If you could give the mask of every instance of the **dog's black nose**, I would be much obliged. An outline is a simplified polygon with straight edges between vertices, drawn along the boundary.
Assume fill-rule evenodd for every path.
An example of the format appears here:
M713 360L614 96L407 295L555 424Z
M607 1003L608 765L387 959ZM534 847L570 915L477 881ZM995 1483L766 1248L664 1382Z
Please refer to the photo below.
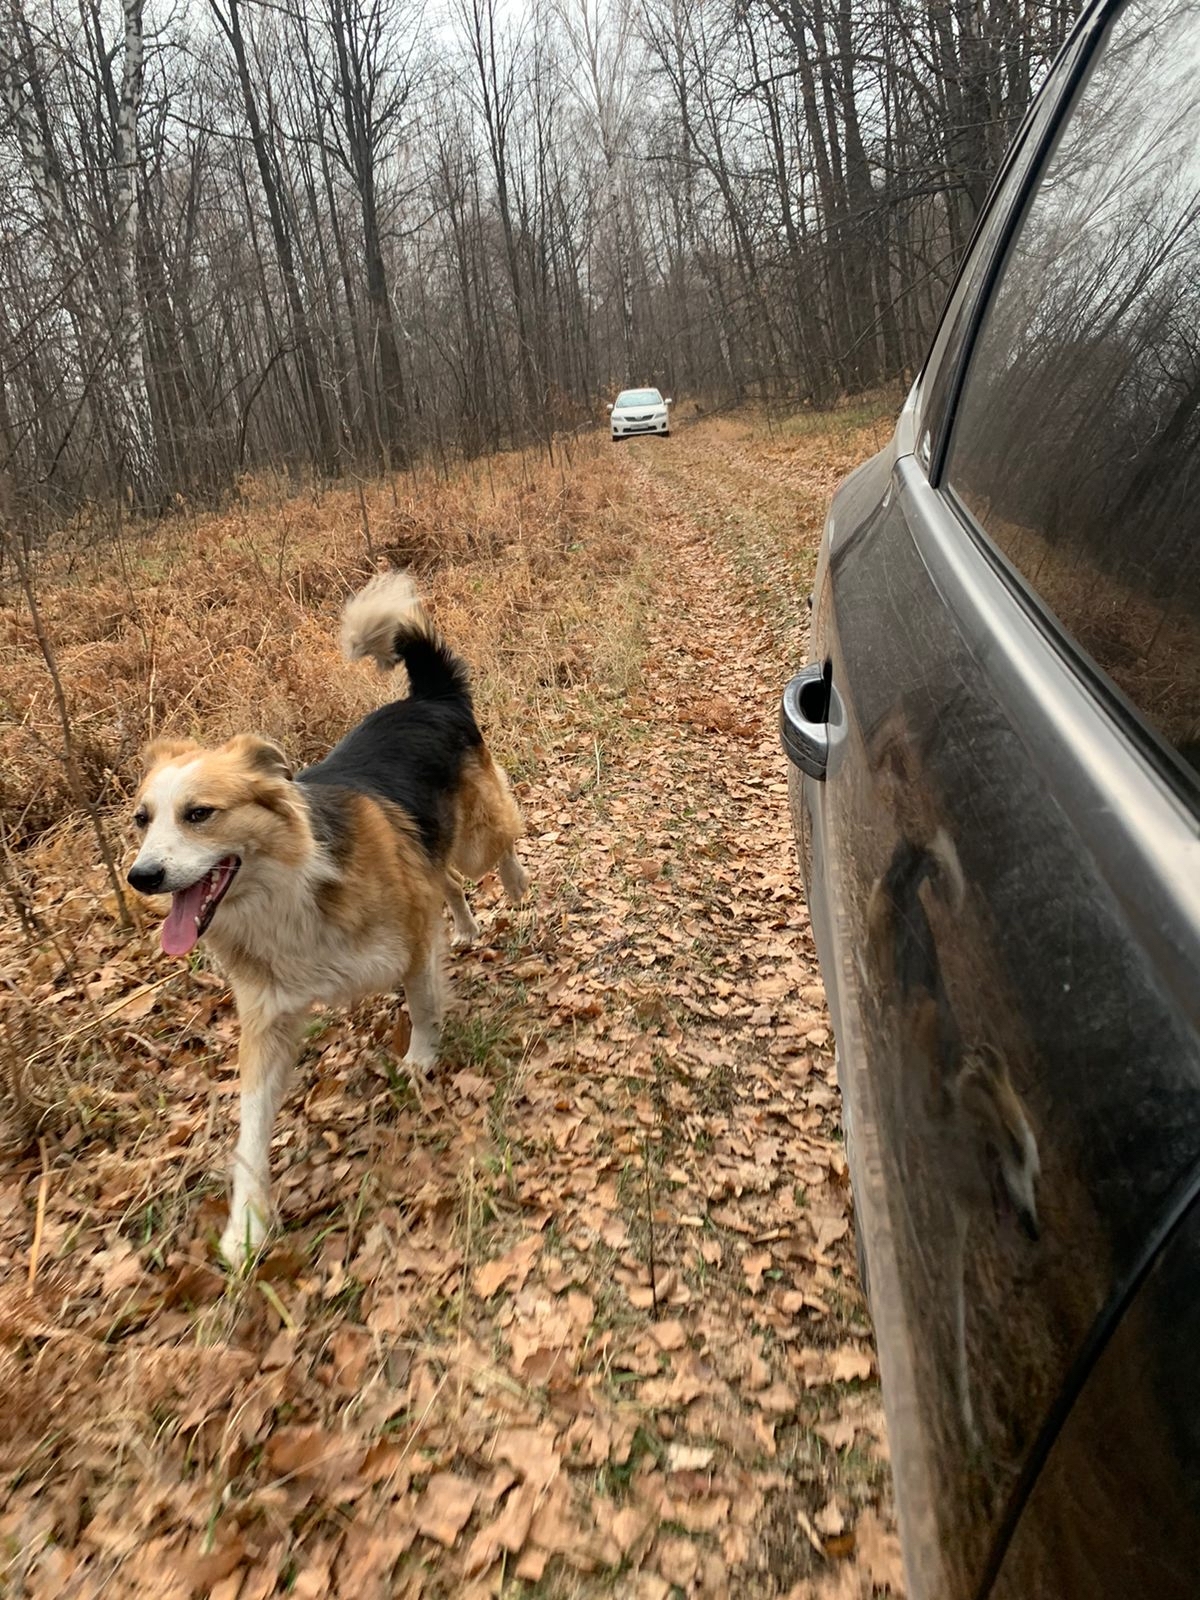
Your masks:
M131 887L142 893L149 894L156 893L161 889L165 876L165 869L160 866L135 866L127 873L127 880Z

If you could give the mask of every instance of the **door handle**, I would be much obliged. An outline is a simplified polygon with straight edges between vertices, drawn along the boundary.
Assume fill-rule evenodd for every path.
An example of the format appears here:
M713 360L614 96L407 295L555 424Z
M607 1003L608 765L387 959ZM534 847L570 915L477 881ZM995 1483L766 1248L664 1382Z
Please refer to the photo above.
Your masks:
M780 735L784 750L789 760L808 776L822 781L826 776L830 749L829 723L832 683L831 665L816 663L803 669L793 677L784 690L780 708Z

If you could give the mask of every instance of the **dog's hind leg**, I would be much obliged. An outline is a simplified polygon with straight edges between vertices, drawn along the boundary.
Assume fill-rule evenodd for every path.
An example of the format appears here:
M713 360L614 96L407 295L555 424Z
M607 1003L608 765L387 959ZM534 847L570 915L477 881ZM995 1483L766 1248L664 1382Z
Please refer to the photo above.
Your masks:
M265 1016L239 1003L242 1032L239 1054L240 1088L240 1128L232 1168L233 1190L228 1224L220 1240L220 1252L229 1263L240 1268L257 1253L269 1230L271 1218L270 1177L270 1146L274 1123L287 1088L289 1074L297 1052L303 1020L302 1013L287 1013Z
M511 904L519 904L523 899L529 887L529 876L518 860L514 847L510 846L498 860L497 867L507 898Z
M479 927L466 900L461 879L454 869L450 868L445 871L445 898L451 912L454 929L452 943L455 948L468 948L479 935Z
M443 979L440 950L435 943L428 948L423 960L413 966L405 976L403 985L411 1023L410 1043L402 1064L416 1069L422 1077L436 1064L439 1055L443 1001Z

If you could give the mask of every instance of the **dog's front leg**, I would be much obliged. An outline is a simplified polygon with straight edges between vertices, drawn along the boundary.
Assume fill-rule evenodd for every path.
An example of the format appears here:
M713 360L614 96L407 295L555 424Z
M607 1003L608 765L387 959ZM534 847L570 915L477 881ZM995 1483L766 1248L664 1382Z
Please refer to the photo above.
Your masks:
M439 1052L444 993L441 953L435 939L430 944L421 960L413 964L403 981L411 1025L410 1044L402 1064L413 1069L423 1078L436 1065Z
M240 1088L240 1131L233 1161L233 1189L229 1221L220 1243L221 1253L231 1265L240 1267L258 1251L269 1229L271 1218L270 1185L270 1145L274 1123L286 1090L290 1071L297 1052L303 1017L297 1013L266 1014L239 1001L242 1032L239 1056Z
M511 845L498 861L497 866L507 899L514 905L519 904L524 898L529 886L529 875L516 856L515 849Z

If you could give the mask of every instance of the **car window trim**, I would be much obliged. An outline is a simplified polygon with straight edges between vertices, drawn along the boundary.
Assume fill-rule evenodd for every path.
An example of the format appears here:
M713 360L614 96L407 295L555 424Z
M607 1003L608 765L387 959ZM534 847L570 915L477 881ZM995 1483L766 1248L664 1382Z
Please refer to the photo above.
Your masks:
M1063 123L1090 68L1097 48L1112 18L1126 0L1100 0L1081 14L1047 76L1047 84L1053 83L1056 74L1062 71L1062 81L1054 87L1054 103L1020 190L1013 196L1006 216L981 271L966 316L965 330L956 351L946 353L952 364L942 417L935 422L927 471L931 485L940 486L961 394L982 323L991 302L1015 232L1023 219ZM1039 95L1034 98L979 216L942 315L949 315L962 274L973 265L971 256L1005 180L1019 156L1041 109Z

